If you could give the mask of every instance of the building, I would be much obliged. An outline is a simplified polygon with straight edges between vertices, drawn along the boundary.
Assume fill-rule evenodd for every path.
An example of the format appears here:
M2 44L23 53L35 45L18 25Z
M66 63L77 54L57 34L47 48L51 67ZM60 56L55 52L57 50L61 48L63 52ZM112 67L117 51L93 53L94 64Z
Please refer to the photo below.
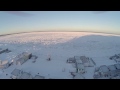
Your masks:
M110 71L115 71L117 68L113 65L109 65L108 68Z
M80 56L74 56L75 61L76 60L80 60Z
M120 58L116 59L115 58L116 63L120 64Z
M76 68L76 72L79 73L85 73L85 68L82 61L79 56L74 56Z
M1 54L8 51L8 49L7 48L3 49L0 48L0 54Z
M67 63L75 63L75 59L73 58L69 58L67 61Z
M111 78L117 76L117 69L114 65L110 65L108 66L109 72L109 77Z
M92 67L96 64L95 63L92 59L93 58L89 58L85 56L82 56L78 57L80 56L75 56L74 58L76 62L77 63L81 63L86 67Z
M11 78L15 79L19 79L19 78L22 74L24 72L18 69L14 69L11 74L12 74Z
M113 65L117 68L115 69L119 69L120 71L120 64L115 64Z
M8 60L1 61L0 59L0 69L5 69L9 67L9 63Z
M86 67L90 66L89 58L88 58L84 56L80 56L80 60L82 60L82 64L83 62L84 66L88 66Z
M75 63L78 64L82 64L82 61L79 56L74 56Z
M100 73L99 72L95 72L93 76L94 79L101 78Z
M45 77L38 75L37 75L32 79L45 79Z
M104 77L109 77L109 70L107 66L106 65L102 65L101 67L100 65L99 71L101 76Z
M14 63L17 65L21 65L25 62L32 57L32 53L24 52L21 54L20 54L14 58Z
M76 64L83 64L81 60L76 60Z
M33 79L33 77L30 73L24 72L23 72L21 76L20 75L19 79Z
M85 68L83 64L81 64L77 63L76 65L77 73L81 73L81 74L85 73Z
M107 65L109 66L103 65L99 67L96 68L98 69L95 69L95 72L93 77L96 78L102 78L111 79L115 79L119 78L120 72L120 64L116 64L112 65Z
M119 74L120 76L120 64L114 64L114 66L115 66L117 70L116 69L117 74Z

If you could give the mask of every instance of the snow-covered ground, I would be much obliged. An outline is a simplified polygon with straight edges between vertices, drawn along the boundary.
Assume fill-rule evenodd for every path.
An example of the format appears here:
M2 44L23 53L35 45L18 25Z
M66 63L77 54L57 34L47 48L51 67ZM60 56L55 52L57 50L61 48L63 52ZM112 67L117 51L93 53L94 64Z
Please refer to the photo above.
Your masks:
M0 54L0 60L7 60L11 61L16 55L20 54L25 51L30 52L34 55L38 56L38 57L35 63L32 63L33 60L31 59L26 62L22 65L13 65L6 69L2 70L0 70L0 78L10 78L11 74L12 71L16 68L20 69L24 71L29 72L34 76L38 74L42 76L45 76L45 78L64 79L72 79L72 77L70 73L68 72L74 72L77 70L70 64L66 63L66 60L71 57L84 55L88 57L90 57L95 61L96 65L96 67L102 65L108 65L115 64L116 62L112 60L109 60L109 57L114 55L120 53L120 37L119 35L105 34L96 33L80 32L34 32L30 33L27 33L17 34L5 36L0 37L0 48L7 48L12 51L12 52ZM93 77L95 67L86 67L87 73L86 72L83 76L87 79L92 79ZM51 61L48 61L46 60L48 56L49 54L51 57ZM63 69L65 69L64 73L63 70ZM4 74L8 74L7 76Z

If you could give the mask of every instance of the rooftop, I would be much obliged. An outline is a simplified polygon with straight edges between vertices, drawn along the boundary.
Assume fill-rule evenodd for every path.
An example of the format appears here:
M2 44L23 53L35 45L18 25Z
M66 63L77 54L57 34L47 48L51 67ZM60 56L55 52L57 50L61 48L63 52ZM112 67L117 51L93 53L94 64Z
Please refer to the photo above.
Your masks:
M27 56L31 54L32 53L24 52L20 54L15 57L15 60L17 60L24 57L25 56Z
M1 61L0 59L0 65L4 65L8 63L8 60Z
M82 64L77 64L77 68L80 69L84 69L84 65Z
M114 64L114 66L118 69L120 69L120 64Z
M110 71L116 70L116 67L113 65L109 65L108 67Z
M81 59L83 63L88 63L89 62L87 57L83 56L81 56L80 59Z
M30 55L32 53L28 52L23 52L22 54L26 56L26 55Z
M100 69L104 72L109 72L109 70L107 66L106 65L102 65L101 67L100 65Z
M82 60L76 60L76 63L81 64L82 64Z
M75 60L80 60L80 56L74 56Z
M74 58L69 58L69 60L74 60Z

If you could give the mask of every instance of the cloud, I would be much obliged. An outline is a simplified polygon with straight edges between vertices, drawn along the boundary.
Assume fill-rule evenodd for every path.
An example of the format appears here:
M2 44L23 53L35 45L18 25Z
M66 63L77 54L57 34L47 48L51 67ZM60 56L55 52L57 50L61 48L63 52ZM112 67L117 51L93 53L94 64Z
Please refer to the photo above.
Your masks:
M33 15L26 12L18 11L3 11L9 14L11 14L24 17L32 16Z

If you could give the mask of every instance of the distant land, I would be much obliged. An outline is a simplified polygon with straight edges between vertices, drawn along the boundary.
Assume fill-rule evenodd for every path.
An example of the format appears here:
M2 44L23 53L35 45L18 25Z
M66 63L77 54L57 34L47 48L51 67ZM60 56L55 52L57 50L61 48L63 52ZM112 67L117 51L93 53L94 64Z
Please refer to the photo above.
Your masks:
M108 34L116 35L120 35L120 34L112 33L100 32L88 31L32 31L28 32L23 32L13 33L5 34L1 34L0 37L3 36L5 36L17 34L27 33L38 32L82 32L95 33Z

